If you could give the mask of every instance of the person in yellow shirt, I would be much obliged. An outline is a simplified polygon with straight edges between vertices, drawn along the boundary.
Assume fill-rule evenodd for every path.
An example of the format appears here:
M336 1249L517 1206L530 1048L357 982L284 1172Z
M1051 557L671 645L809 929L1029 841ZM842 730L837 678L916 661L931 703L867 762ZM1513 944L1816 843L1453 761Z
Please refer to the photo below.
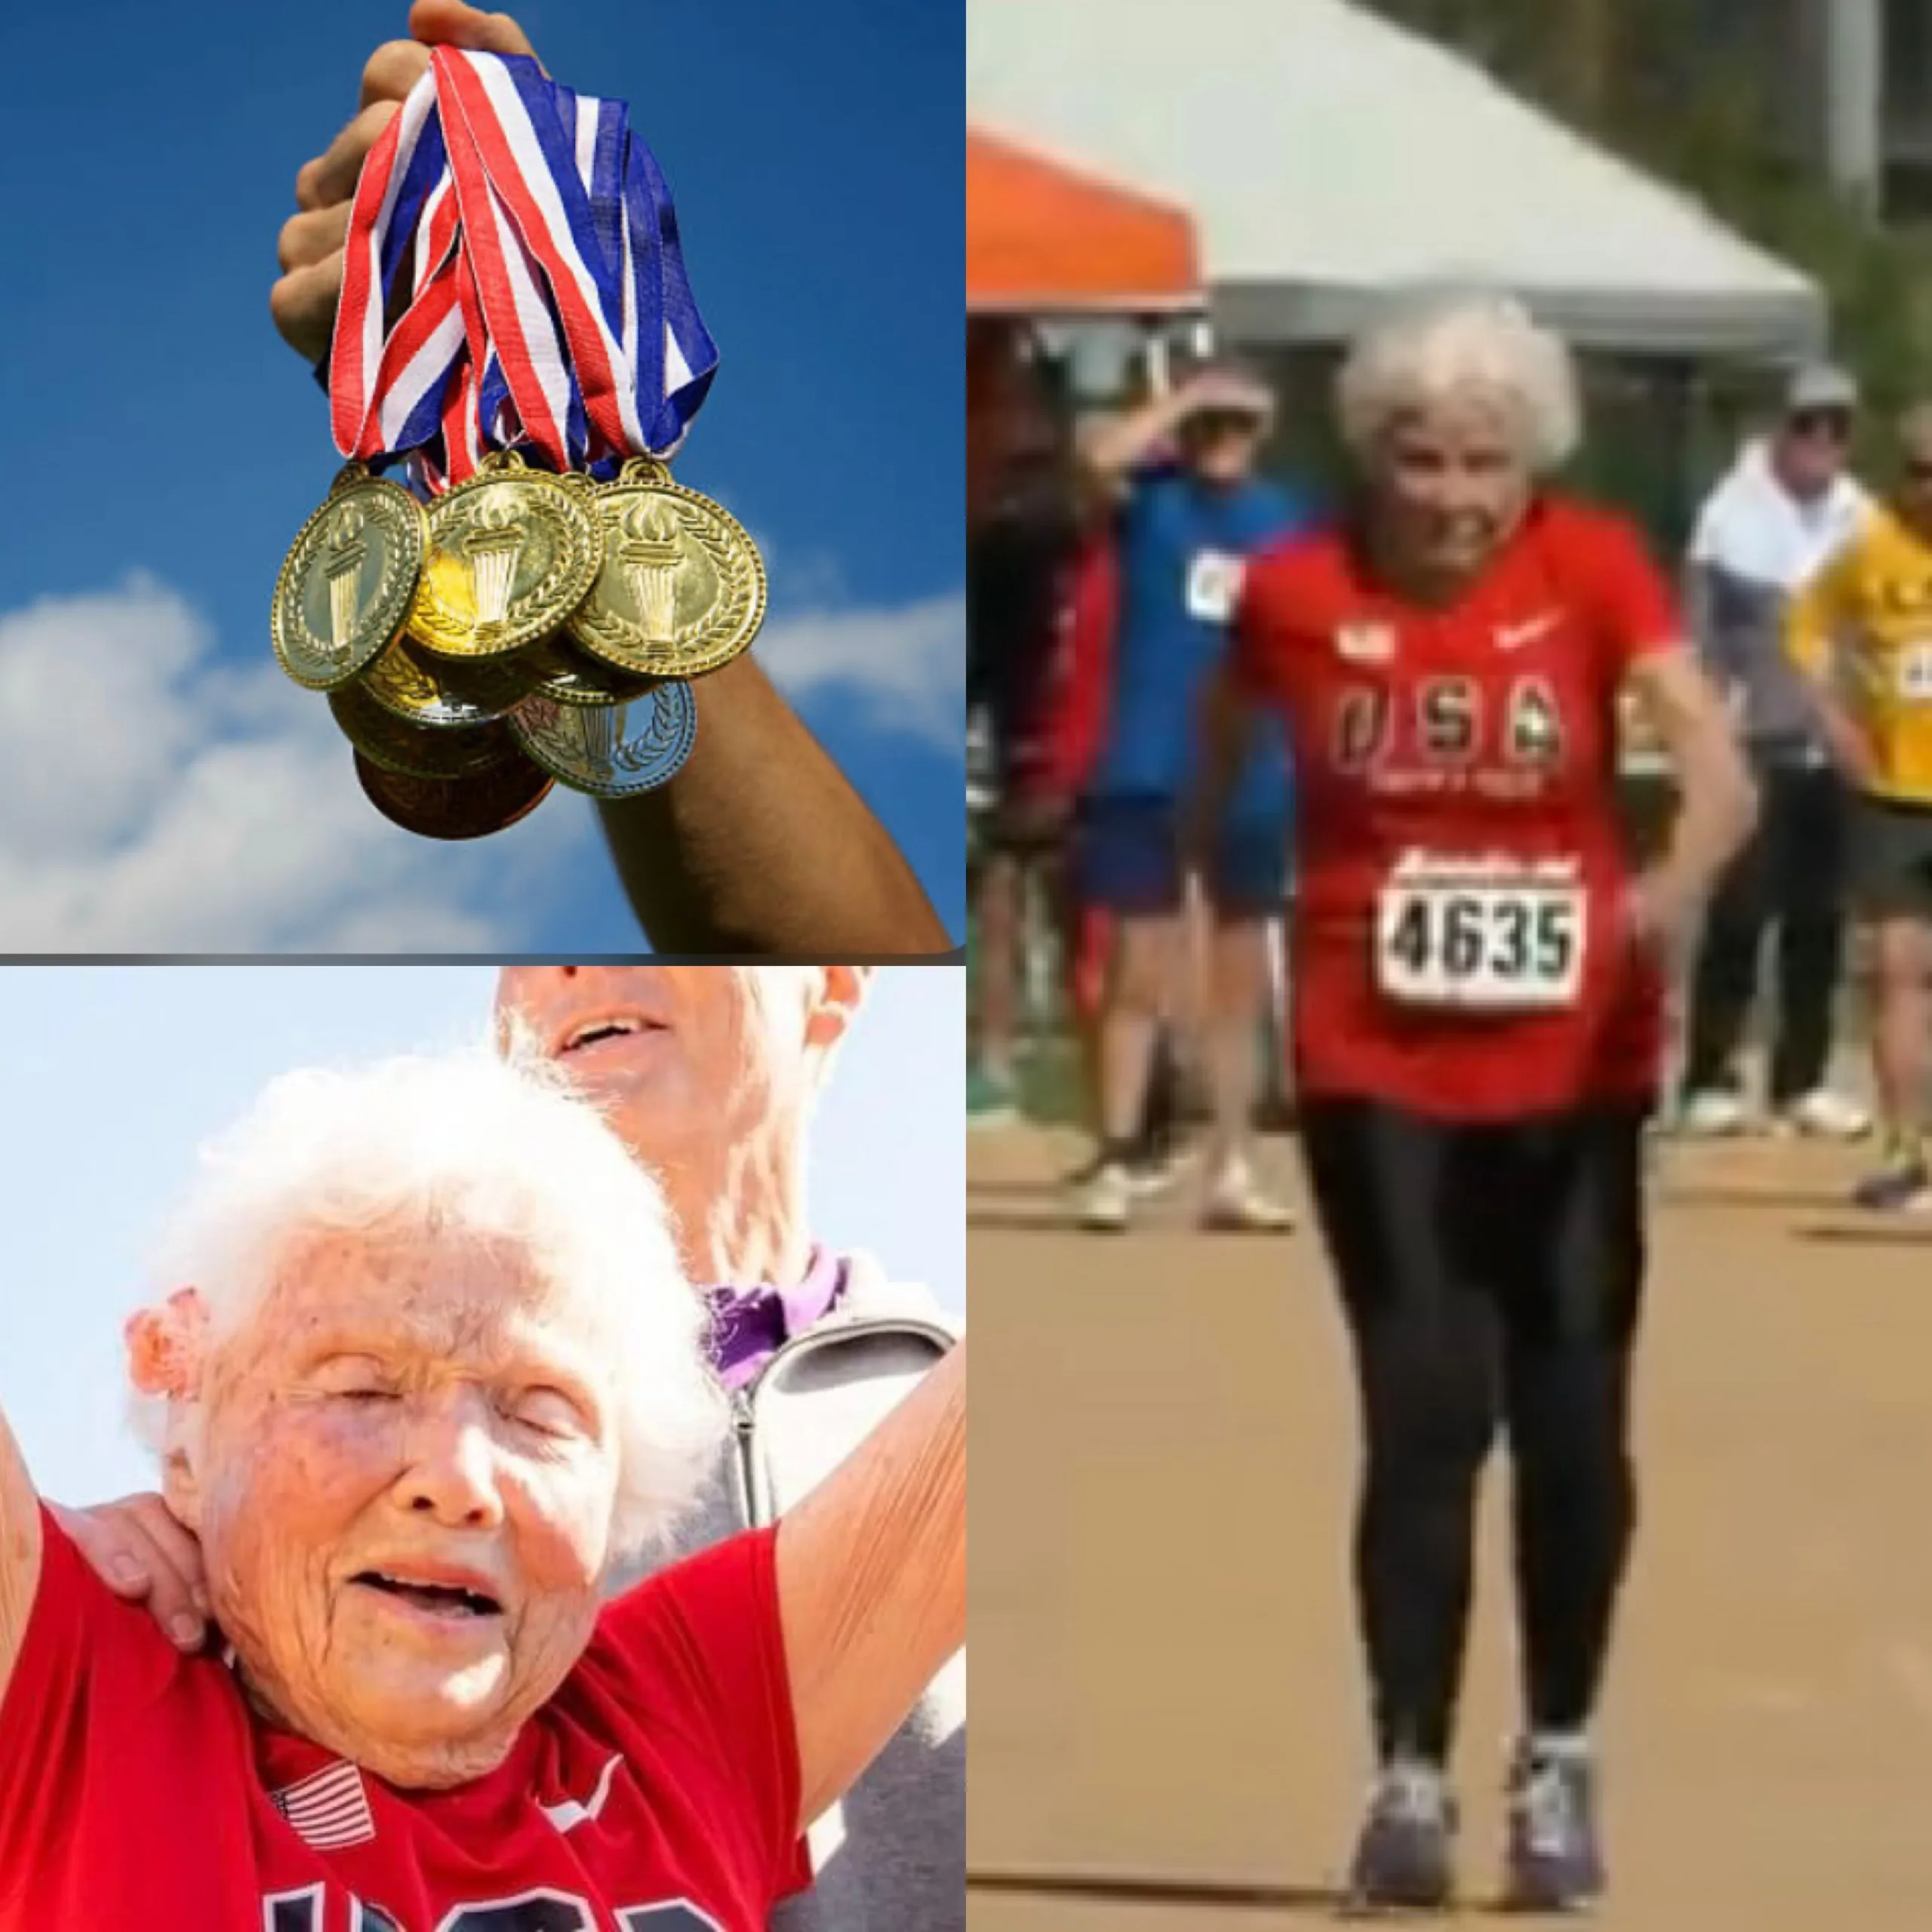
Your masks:
M1787 626L1787 648L1807 678L1826 740L1854 791L1849 860L1851 896L1873 939L1875 1079L1888 1128L1880 1166L1856 1190L1860 1205L1887 1211L1932 1208L1932 1174L1927 1169L1925 1085L1932 1046L1932 401L1914 407L1900 423L1898 472L1893 491L1835 558L1793 601Z

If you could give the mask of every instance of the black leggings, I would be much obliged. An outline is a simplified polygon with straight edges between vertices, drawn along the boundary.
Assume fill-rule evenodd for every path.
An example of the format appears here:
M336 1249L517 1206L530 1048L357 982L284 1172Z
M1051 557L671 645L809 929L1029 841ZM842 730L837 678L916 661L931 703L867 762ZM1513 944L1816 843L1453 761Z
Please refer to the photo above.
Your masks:
M1309 1097L1302 1115L1305 1159L1354 1344L1367 1442L1355 1542L1355 1576L1380 1754L1445 1761L1452 1742L1472 1590L1478 1479L1501 1424L1507 1431L1513 1463L1515 1562L1527 1719L1536 1730L1581 1730L1595 1703L1634 1521L1634 1485L1628 1449L1630 1372L1645 1260L1641 1197L1644 1106L1613 1103L1495 1125L1448 1123L1367 1100Z

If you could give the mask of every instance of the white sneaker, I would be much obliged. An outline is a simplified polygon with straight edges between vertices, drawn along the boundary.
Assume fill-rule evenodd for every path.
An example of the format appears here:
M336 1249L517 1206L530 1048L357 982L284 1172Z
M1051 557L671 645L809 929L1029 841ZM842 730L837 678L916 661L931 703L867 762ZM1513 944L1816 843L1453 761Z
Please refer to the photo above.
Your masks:
M1088 1232L1121 1232L1128 1227L1134 1193L1130 1177L1124 1167L1110 1162L1099 1166L1078 1189L1075 1210L1078 1226Z
M1871 1132L1874 1123L1869 1111L1847 1097L1821 1086L1788 1103L1780 1110L1779 1124L1785 1130L1804 1137L1842 1141L1861 1140Z
M1675 1122L1676 1131L1688 1138L1724 1138L1743 1134L1749 1125L1750 1115L1741 1096L1724 1089L1709 1089L1687 1095L1680 1105Z
M1243 1164L1237 1162L1223 1168L1204 1197L1200 1218L1203 1229L1219 1232L1272 1234L1292 1233L1297 1224L1294 1211L1263 1191Z

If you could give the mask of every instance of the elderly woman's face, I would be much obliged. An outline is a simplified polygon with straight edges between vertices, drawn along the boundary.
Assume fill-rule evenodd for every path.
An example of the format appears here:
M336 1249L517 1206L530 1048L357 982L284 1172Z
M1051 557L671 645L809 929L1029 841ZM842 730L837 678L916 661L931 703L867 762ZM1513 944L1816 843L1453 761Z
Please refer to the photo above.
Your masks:
M1505 411L1478 400L1444 403L1399 418L1386 432L1374 461L1374 488L1389 533L1403 561L1417 571L1438 576L1462 576L1477 569L1515 525L1527 500L1531 479Z
M450 1229L314 1236L294 1247L257 1320L217 1358L198 1484L199 1519L220 1623L237 1647L252 1687L285 1723L401 1783L446 1784L475 1775L500 1761L522 1721L551 1694L579 1657L593 1624L617 1480L610 1392L588 1336L558 1291L536 1279L522 1254Z

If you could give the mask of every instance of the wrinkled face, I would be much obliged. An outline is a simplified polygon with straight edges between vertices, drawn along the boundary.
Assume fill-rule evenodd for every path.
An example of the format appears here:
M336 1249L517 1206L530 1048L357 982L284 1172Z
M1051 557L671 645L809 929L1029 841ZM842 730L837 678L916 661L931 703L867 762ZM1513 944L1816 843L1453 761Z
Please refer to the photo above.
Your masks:
M635 1156L664 1175L677 1207L678 1177L688 1173L708 1178L724 1167L729 1152L769 1131L787 1131L808 1101L816 1077L806 1036L813 975L808 969L703 967L558 967L506 968L500 981L498 1008L518 1014L583 1091L601 1106Z
M1850 411L1841 409L1817 409L1796 412L1788 418L1780 432L1774 454L1777 469L1788 488L1801 495L1819 495L1832 486L1844 469L1854 423Z
M1454 579L1471 574L1481 565L1519 521L1528 500L1532 479L1505 410L1481 400L1472 398L1442 404L1400 418L1387 431L1376 454L1371 484L1377 514L1395 555L1405 568L1420 575Z
M1186 466L1198 477L1211 482L1232 485L1254 474L1269 426L1266 418L1258 415L1217 411L1201 413L1184 425L1180 437Z
M401 1784L459 1783L500 1762L522 1721L555 1690L587 1642L596 1611L617 1481L612 1392L599 1366L595 1329L515 1252L447 1229L308 1237L293 1247L258 1318L217 1357L197 1486L198 1518L220 1623L238 1650L251 1688L285 1724Z

